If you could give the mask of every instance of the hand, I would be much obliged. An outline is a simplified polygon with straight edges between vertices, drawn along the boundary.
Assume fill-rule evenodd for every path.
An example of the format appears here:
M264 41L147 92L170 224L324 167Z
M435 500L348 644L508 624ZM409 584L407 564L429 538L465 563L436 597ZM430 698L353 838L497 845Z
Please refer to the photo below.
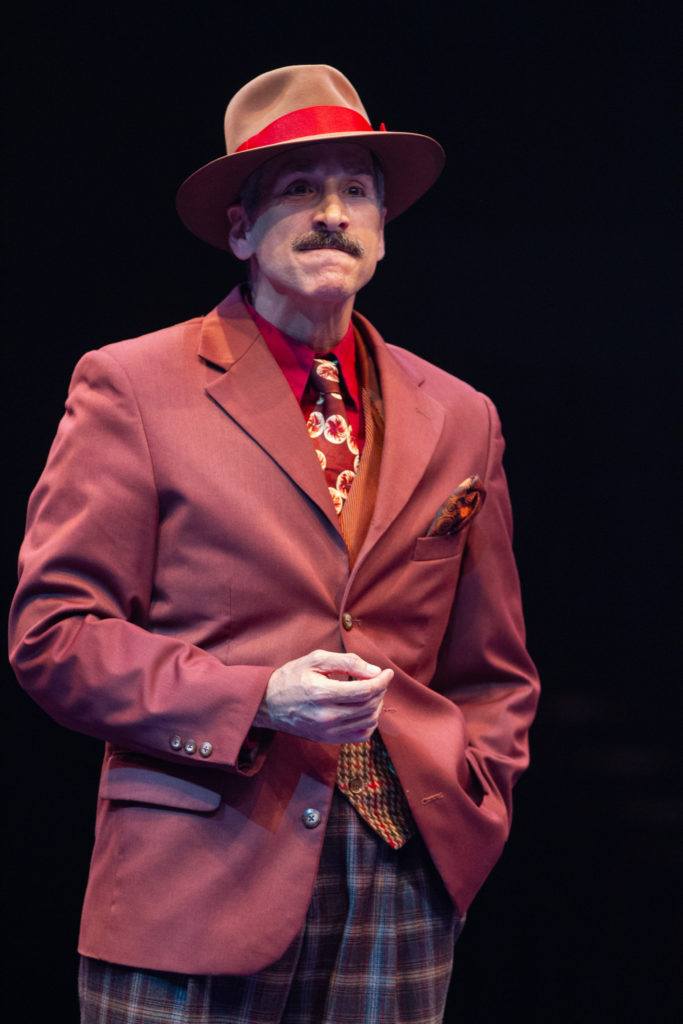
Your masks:
M261 707L254 721L255 725L287 732L320 742L335 743L360 742L369 739L376 727L386 689L393 676L393 671L369 664L357 655L318 650L287 663L275 671L270 678Z

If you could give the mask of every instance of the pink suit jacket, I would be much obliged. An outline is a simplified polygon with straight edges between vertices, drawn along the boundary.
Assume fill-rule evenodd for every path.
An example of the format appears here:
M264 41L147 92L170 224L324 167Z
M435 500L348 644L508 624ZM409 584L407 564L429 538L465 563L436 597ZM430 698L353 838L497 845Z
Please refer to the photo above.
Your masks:
M92 863L83 912L80 948L84 954L124 964L187 973L250 973L277 959L301 927L310 898L334 782L338 748L250 728L273 668L316 648L351 651L395 671L379 726L426 845L461 915L496 861L509 831L512 785L527 763L527 732L537 701L538 679L526 651L498 419L488 398L412 354L386 345L364 318L354 314L356 325L373 348L381 382L386 428L375 511L353 568L298 404L235 291L208 316L85 355L75 372L65 414L31 503L11 624L12 663L23 686L60 723L106 741ZM424 536L440 504L470 474L478 473L488 493L482 510L463 531L442 537ZM246 738L257 740L255 759L242 757Z

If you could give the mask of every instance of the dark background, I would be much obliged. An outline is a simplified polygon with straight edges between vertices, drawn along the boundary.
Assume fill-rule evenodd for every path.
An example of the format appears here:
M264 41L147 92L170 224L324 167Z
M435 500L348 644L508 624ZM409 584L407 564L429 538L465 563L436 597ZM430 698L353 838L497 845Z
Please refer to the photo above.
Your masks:
M675 597L680 576L679 447L674 445L680 363L675 312L673 56L676 51L675 3L496 2L324 5L301 0L296 4L22 4L6 27L5 224L9 231L4 349L8 444L4 581L11 596L26 501L48 453L74 363L84 350L207 312L242 275L232 258L195 240L174 216L174 193L184 176L223 152L222 117L226 101L246 80L274 66L321 61L340 67L357 86L374 124L434 135L448 151L447 171L428 195L387 230L388 256L357 304L389 340L413 348L493 396L502 415L531 650L546 686L532 741L533 767L518 786L515 824L508 848L473 907L457 950L448 1021L600 1022L680 1019L680 890L681 838L679 621ZM101 745L55 726L17 687L8 668L4 720L8 905L4 930L12 945L6 999L14 989L28 1021L75 1020L76 927L90 848Z

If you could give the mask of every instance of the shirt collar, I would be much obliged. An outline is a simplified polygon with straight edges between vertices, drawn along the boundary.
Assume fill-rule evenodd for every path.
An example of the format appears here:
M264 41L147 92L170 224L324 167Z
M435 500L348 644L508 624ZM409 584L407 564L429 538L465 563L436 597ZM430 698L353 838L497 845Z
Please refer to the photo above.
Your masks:
M259 314L245 297L244 301L247 309L263 337L269 349L289 383L300 405L309 379L316 352L305 343L286 334ZM343 381L348 393L356 408L360 410L360 395L356 364L355 337L351 321L346 333L330 352L338 360Z

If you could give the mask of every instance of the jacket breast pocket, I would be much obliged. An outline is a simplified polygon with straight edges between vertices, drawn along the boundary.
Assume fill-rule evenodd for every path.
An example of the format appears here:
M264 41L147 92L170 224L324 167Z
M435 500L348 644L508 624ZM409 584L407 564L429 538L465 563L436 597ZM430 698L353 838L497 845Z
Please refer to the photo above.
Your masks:
M417 538L413 550L412 559L416 561L423 561L443 559L456 559L461 557L465 545L467 530L462 530L456 533L439 536L422 536Z
M107 800L137 803L205 813L215 811L220 804L224 780L221 772L207 768L178 766L131 752L114 752L107 760L100 785L99 797Z

